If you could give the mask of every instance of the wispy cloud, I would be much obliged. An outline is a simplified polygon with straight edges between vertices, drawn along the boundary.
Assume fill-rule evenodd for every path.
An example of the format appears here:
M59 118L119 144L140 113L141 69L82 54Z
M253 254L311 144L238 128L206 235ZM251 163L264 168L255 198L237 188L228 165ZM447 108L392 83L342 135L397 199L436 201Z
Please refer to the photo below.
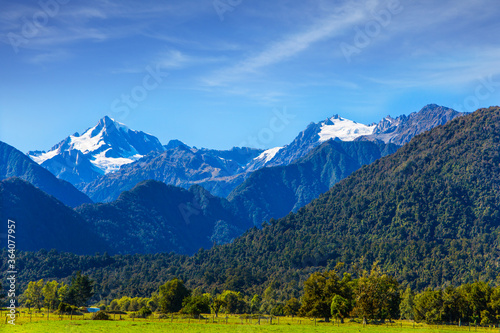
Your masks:
M351 5L340 12L322 19L315 23L307 29L290 35L285 35L282 39L267 46L260 52L255 55L245 59L232 66L218 70L210 76L203 79L208 86L218 86L243 79L249 74L255 73L264 68L280 63L289 59L308 49L315 43L344 33L346 29L352 27L353 25L366 19L367 15L367 9L360 6L353 6Z
M177 1L165 3L149 1L142 2L106 0L102 1L90 0L84 4L71 2L57 7L57 9L47 15L46 10L39 5L31 3L27 4L17 3L6 7L0 14L0 42L7 44L12 43L7 34L15 34L24 40L20 47L43 52L47 51L52 47L64 47L75 42L88 41L99 41L143 35L152 30L152 26L183 20L188 17L194 17L207 9L205 5L198 5L193 2L185 2ZM27 37L24 31L27 25L35 27L36 32ZM33 21L33 17L37 15L48 19L41 25Z
M226 59L223 57L214 57L198 55L191 55L176 49L170 49L155 55L147 63L163 70L169 70L171 71L184 69L189 67L221 62ZM141 60L141 65L133 65L125 66L111 70L111 73L116 74L135 74L144 72L144 60Z
M188 56L177 50L169 50L163 54L157 62L160 67L166 69L177 69L181 68L196 60Z
M69 53L67 51L63 50L53 50L53 51L45 53L40 53L33 56L27 58L27 62L32 63L30 64L38 65L48 63L53 63L60 62L71 57Z

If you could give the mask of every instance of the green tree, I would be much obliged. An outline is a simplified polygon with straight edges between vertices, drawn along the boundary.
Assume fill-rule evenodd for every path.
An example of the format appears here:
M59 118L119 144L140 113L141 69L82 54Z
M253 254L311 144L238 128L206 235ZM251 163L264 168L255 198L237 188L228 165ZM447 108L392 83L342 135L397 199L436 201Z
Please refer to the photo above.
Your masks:
M129 308L131 303L131 298L129 297L122 297L118 302L120 310L125 312L128 311Z
M57 307L59 302L58 301L58 296L57 294L59 285L57 281L53 280L55 281L50 281L46 283L44 287L42 289L42 293L44 297L45 304L49 310L51 310Z
M270 310L270 314L273 316L284 316L284 305L281 303L276 303L276 305Z
M362 277L358 279L355 291L356 297L356 305L353 311L363 318L363 322L366 323L368 319L385 321L383 320L388 319L397 318L399 314L399 309L400 297L398 289L398 283L394 277L384 274L378 266L374 264L370 273L364 272Z
M302 305L300 309L299 314L306 317L323 317L328 322L331 315L331 306L334 295L339 295L351 302L352 299L351 276L345 273L341 281L337 274L337 269L331 271L320 273L321 272L314 273L304 282L304 295L302 301Z
M401 297L401 302L399 307L400 309L400 315L401 319L415 320L414 319L414 301L415 295L413 291L412 291L410 287L407 287L405 291L403 293Z
M464 298L462 293L456 288L452 286L448 286L443 290L442 297L443 304L442 319L447 321L451 323L460 321L464 318L468 317L467 313L468 309L465 298Z
M149 308L147 307L143 307L137 312L136 317L142 318L146 318L152 314L152 310Z
M252 298L250 302L250 311L253 315L253 313L258 313L260 309L261 305L262 299L259 295L255 294Z
M292 317L297 315L298 314L301 307L301 303L294 297L293 297L287 301L284 307L284 314Z
M34 307L40 310L43 305L43 292L44 282L42 278L38 281L34 282L35 281L30 281L27 288L21 297L24 301L24 305L29 308Z
M220 296L222 295L217 295L216 297L212 297L209 293L208 295L210 295L209 301L210 300L209 304L210 304L211 313L215 314L216 317L218 317L218 314L221 310L224 305L224 301Z
M233 291L229 290L225 290L222 294L218 296L223 302L223 308L225 309L225 313L231 314L244 313L245 311L246 304L240 292Z
M210 302L209 298L202 295L203 296L188 296L183 300L183 304L182 313L188 314L194 316L195 318L199 318L200 314L205 313L210 313Z
M120 310L119 309L118 301L115 299L111 301L109 305L109 309L112 311Z
M271 314L272 310L276 307L277 304L276 297L277 299L276 284L277 283L273 282L264 291L261 303L260 310L261 313Z
M491 316L494 318L497 323L500 321L500 287L496 287L492 292L490 296L490 301L488 304L488 308L489 308L491 312Z
M331 305L331 313L334 318L339 319L343 324L344 322L344 318L346 318L352 310L352 303L348 300L338 294L333 297Z
M1 282L0 283L0 307L3 306L4 301L3 301L6 296L6 294L3 289Z
M147 307L151 309L152 311L156 311L159 307L159 297L157 292L153 292L150 299L146 302Z
M441 290L433 290L430 288L428 288L424 291L416 295L415 300L414 308L415 320L420 321L424 321L430 324L438 323L442 321L443 313L443 299Z
M94 282L86 275L82 275L79 270L71 279L71 284L69 288L68 295L69 304L71 304L79 307L82 306L86 306L90 298L94 295L93 290L93 286Z
M69 286L63 282L62 281L59 285L59 287L57 293L58 301L60 302L69 303Z
M132 298L128 307L128 311L132 311L135 312L139 310L140 309L140 305L138 299L136 298Z
M190 295L190 291L186 288L183 281L176 278L167 282L159 288L159 303L161 312L166 313L171 313L180 311L182 308L182 303L184 299Z
M483 282L473 282L475 283L462 285L459 289L462 293L466 303L468 304L470 314L469 319L473 322L480 323L482 319L480 314L488 310L488 305L492 291L492 289L487 283Z

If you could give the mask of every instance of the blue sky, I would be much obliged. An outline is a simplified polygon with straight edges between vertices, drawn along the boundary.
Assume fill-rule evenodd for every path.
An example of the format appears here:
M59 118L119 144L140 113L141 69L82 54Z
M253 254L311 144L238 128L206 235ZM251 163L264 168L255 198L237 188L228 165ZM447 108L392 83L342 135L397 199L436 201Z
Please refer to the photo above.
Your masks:
M50 148L68 135L95 125L105 114L129 126L155 135L165 144L171 139L179 139L192 146L225 149L244 144L265 148L287 144L312 121L319 121L335 114L363 123L375 122L387 115L397 116L415 111L432 102L464 111L500 104L500 6L497 0L386 1L378 0L341 1L305 0L184 0L180 1L74 0L0 0L0 139L24 151ZM290 115L276 125L283 113ZM261 138L251 145L250 138Z

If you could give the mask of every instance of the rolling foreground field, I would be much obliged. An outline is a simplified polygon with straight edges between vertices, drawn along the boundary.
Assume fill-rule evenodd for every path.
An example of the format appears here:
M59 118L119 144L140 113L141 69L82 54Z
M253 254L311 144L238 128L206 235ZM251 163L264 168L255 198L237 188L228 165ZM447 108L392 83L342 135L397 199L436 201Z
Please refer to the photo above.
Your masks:
M280 318L278 323L277 318L273 318L272 324L266 319L261 319L260 323L255 319L251 322L236 316L228 317L227 325L225 317L221 317L212 322L212 317L200 320L175 318L173 322L169 319L135 319L127 318L122 320L96 321L80 318L76 320L71 320L55 316L49 320L41 318L32 318L31 323L29 317L23 317L17 318L15 326L1 322L0 327L0 332L32 332L36 333L57 332L137 332L170 332L174 333L223 332L307 332L353 332L379 333L386 332L401 333L412 332L416 333L461 332L500 332L499 328L492 327L488 328L483 327L453 326L414 324L408 321L398 321L390 324L370 325L364 325L356 323L347 323L343 324L319 322L305 318Z

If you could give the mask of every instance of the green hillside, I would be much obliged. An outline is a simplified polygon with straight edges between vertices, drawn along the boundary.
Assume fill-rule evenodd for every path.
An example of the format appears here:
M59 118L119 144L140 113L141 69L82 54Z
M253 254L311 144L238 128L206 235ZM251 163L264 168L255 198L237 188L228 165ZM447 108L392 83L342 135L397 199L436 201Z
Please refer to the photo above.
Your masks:
M48 249L56 248L65 251L81 254L91 254L97 252L101 252L111 249L77 213L52 196L47 194L26 181L16 177L13 177L0 181L0 219L5 223L1 233L0 244L2 249L7 249L7 223L9 219L15 221L15 231L10 240L15 242L15 250L36 251L43 248ZM3 260L5 267L7 272L7 260ZM6 253L4 258L8 258Z
M228 195L228 200L237 206L240 211L247 212L254 225L260 226L263 221L267 221L271 218L282 218L292 211L296 211L327 191L335 184L363 166L371 163L380 158L396 151L400 147L393 144L374 143L366 141L352 142L346 142L329 140L313 150L309 154L286 166L264 168L256 171L244 182Z

